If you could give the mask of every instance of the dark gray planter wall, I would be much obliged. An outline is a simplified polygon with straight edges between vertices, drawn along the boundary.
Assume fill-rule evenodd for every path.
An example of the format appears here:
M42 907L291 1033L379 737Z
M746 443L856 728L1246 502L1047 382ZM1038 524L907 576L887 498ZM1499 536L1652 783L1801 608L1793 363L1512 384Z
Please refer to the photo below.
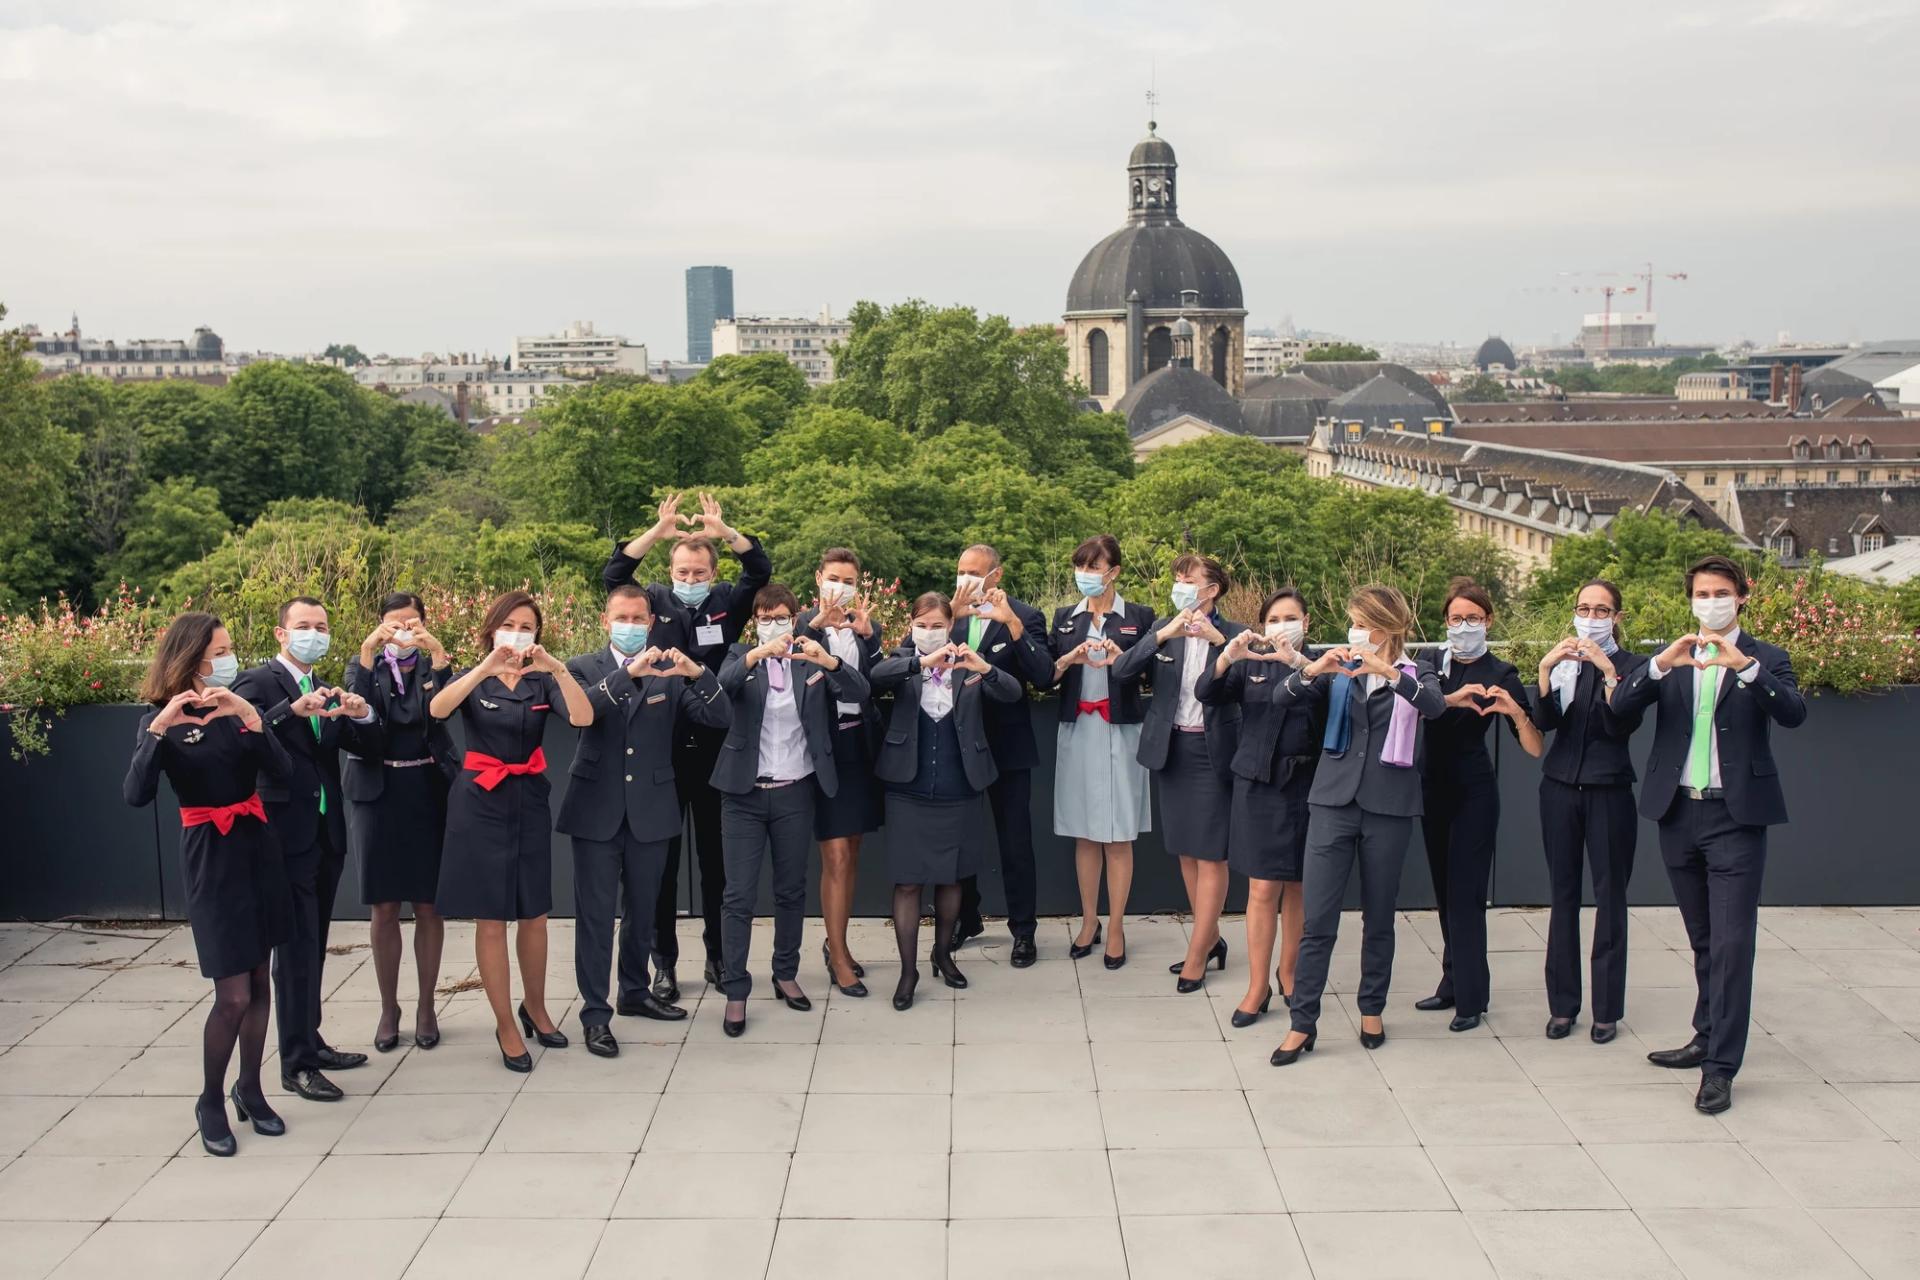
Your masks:
M119 790L143 708L111 706L78 708L54 724L51 756L0 763L0 919L181 918L177 805L164 785L156 806L137 810L123 804ZM1806 725L1773 738L1794 822L1771 833L1765 901L1778 905L1920 903L1920 845L1906 788L1920 783L1913 764L1920 738L1920 686L1868 696L1815 698ZM1491 897L1500 905L1541 905L1547 900L1547 878L1538 835L1538 765L1501 730L1495 736L1503 811ZM1032 788L1041 909L1046 915L1078 912L1071 842L1052 833L1052 718L1038 714L1043 750ZM1159 842L1157 797L1154 831L1138 841L1132 910L1182 910L1186 905L1176 866ZM883 830L865 841L856 893L856 914L881 916L891 909ZM1632 890L1635 904L1670 902L1654 824L1643 821ZM1433 895L1417 831L1403 871L1400 904L1409 910L1431 907ZM564 786L577 736L556 719L545 744L555 790ZM554 836L555 914L573 913L570 841ZM336 909L342 918L363 917L357 868L350 859ZM1002 912L996 855L980 885L988 913ZM682 873L681 907L690 910L697 873ZM1241 909L1246 887L1236 878L1228 909ZM1650 723L1635 742L1642 761L1651 741ZM809 879L809 910L817 911L817 873ZM982 840L991 843L991 827L982 814ZM1357 905L1357 881L1349 886L1348 905ZM771 911L764 886L760 910Z

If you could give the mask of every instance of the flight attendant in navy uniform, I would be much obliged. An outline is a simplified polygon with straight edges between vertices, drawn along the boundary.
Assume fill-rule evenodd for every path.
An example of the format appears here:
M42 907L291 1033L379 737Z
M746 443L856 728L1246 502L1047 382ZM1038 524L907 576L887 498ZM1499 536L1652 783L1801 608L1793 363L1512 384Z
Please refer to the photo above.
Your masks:
M1545 1034L1552 1040L1568 1036L1581 1009L1582 987L1580 944L1583 853L1593 883L1596 911L1591 958L1593 1009L1590 1037L1596 1044L1613 1041L1624 1012L1628 950L1628 887L1635 859L1638 825L1633 787L1637 777L1628 747L1644 711L1621 712L1612 705L1621 681L1638 673L1648 658L1628 652L1619 642L1622 595L1614 584L1596 578L1578 592L1572 634L1544 655L1538 673L1540 695L1533 707L1534 724L1552 735L1544 760L1539 800L1543 843L1551 884L1551 906L1544 974L1550 1015Z
M821 854L819 894L825 934L821 954L832 982L845 995L865 998L864 968L850 953L847 937L862 838L881 827L884 800L872 767L880 731L879 713L870 700L837 702L834 726L837 791L830 796L816 786L814 832ZM861 566L857 553L843 546L824 550L816 573L817 603L796 619L796 633L811 638L869 678L880 657L880 636L865 599L858 593Z
M659 507L655 524L635 538L616 546L602 574L607 591L632 582L639 563L661 540L671 541L668 582L645 585L654 613L654 645L683 652L717 674L750 616L753 598L771 579L772 563L758 540L727 525L719 502L702 492L699 516L679 514L683 495L671 494ZM689 721L679 726L674 766L680 801L691 826L699 872L706 983L719 985L724 868L719 797L705 783L717 764L725 733ZM667 1003L679 1000L678 882L683 842L678 831L672 837L656 908L653 933L654 994ZM641 957L630 957L634 922L622 921L619 969L624 978L644 970ZM740 575L732 582L718 580L719 547L724 544L739 557Z
M1695 1107L1712 1115L1732 1105L1732 1081L1743 1061L1749 1027L1757 917L1766 853L1767 827L1787 822L1787 811L1770 742L1771 725L1794 729L1808 714L1787 652L1745 633L1738 624L1750 587L1744 571L1726 556L1709 556L1688 569L1686 586L1699 630L1677 639L1616 691L1614 705L1626 713L1657 705L1656 735L1641 793L1640 813L1658 823L1663 859L1694 953L1698 996L1693 1021L1695 1036L1684 1047L1648 1054L1657 1066L1702 1071Z
M1423 1011L1454 1009L1448 1030L1462 1033L1478 1026L1491 994L1485 917L1500 809L1499 791L1485 734L1496 714L1504 719L1522 748L1537 759L1544 751L1544 739L1531 720L1530 700L1514 666L1488 652L1487 632L1494 613L1490 594L1470 578L1454 578L1443 606L1449 645L1439 664L1440 686L1448 708L1429 729L1421 825L1443 934L1442 974L1434 995L1414 1002Z
M951 939L960 908L962 875L977 874L983 823L979 798L998 775L983 723L986 699L1007 702L1022 696L1019 681L964 644L952 641L952 609L944 595L927 592L914 601L910 639L873 671L874 691L896 693L878 764L879 775L887 785L888 855L894 887L893 916L902 971L892 1003L898 1011L911 1008L918 979L917 937L925 886L934 885L936 926L930 964L949 988L964 989L969 983L952 958Z
M1076 873L1082 906L1082 925L1068 951L1072 959L1087 957L1102 939L1098 908L1101 873L1106 873L1110 929L1102 962L1113 971L1126 964L1124 917L1133 871L1133 841L1152 825L1147 772L1138 759L1144 709L1139 677L1125 678L1115 669L1122 654L1148 636L1155 622L1152 609L1125 601L1115 587L1121 567L1121 548L1113 535L1096 535L1077 546L1072 558L1076 588L1084 598L1055 612L1048 640L1055 659L1054 679L1060 690L1054 809L1055 833L1074 839Z
M1228 867L1249 880L1246 916L1249 988L1229 1020L1236 1029L1251 1025L1267 1010L1276 986L1284 1002L1295 983L1304 918L1301 882L1309 813L1308 799L1324 738L1325 703L1311 700L1282 703L1277 696L1283 679L1310 663L1304 642L1309 620L1303 595L1290 586L1270 594L1261 607L1259 628L1241 630L1204 670L1194 692L1205 705L1238 705L1243 712L1237 749L1230 764L1234 775L1228 838Z
M638 923L643 943L650 932L668 837L681 820L671 753L681 719L723 729L730 721L730 706L712 673L679 650L662 650L651 644L652 613L646 591L632 584L614 590L605 610L609 647L571 659L566 666L586 693L596 719L582 734L555 829L571 836L576 907L575 965L585 1046L598 1057L618 1056L618 1043L608 1026L616 1007L608 1002L608 973L613 961L615 913ZM658 999L648 987L644 970L618 992L617 1007L620 1013L670 1022L685 1018L685 1009ZM636 945L633 954L644 957L648 950Z
M413 1042L427 1051L439 1044L436 993L444 942L444 921L435 907L449 783L459 770L458 756L444 722L432 719L427 707L434 692L451 679L451 663L443 644L426 628L424 606L418 594L395 591L380 601L380 622L347 665L343 684L369 702L384 730L374 750L347 753L341 784L348 803L348 837L359 861L363 903L370 908L372 956L382 1008L373 1043L377 1051L390 1053L399 1043L398 977L403 950L399 910L410 903L414 913L414 954L418 985Z
M1150 691L1136 759L1157 779L1164 846L1178 858L1193 917L1187 957L1168 968L1177 975L1176 990L1183 995L1201 990L1209 966L1225 969L1228 946L1218 927L1229 885L1228 850L1232 800L1232 761L1238 746L1242 710L1237 703L1203 704L1196 695L1197 682L1234 636L1246 629L1218 614L1218 603L1230 584L1226 570L1210 557L1189 553L1174 560L1172 598L1175 614L1122 655L1113 668L1120 679L1141 677Z
M436 904L444 916L476 920L475 951L482 986L496 1021L496 1040L507 1069L531 1072L533 1059L521 1033L552 1049L567 1045L546 1010L547 918L552 906L550 791L542 742L548 716L562 712L576 728L591 725L595 716L585 694L566 668L539 644L543 620L535 599L522 590L497 597L482 620L481 641L493 645L483 660L434 694L431 715L442 720L461 715L466 747L462 773L452 789ZM507 924L518 920L515 947L524 990L516 1024L507 951Z
M141 697L155 708L143 716L122 794L128 805L152 805L163 775L179 799L187 915L201 973L215 984L202 1033L203 1087L194 1107L201 1144L213 1156L232 1156L238 1148L224 1109L227 1101L262 1136L279 1136L286 1127L264 1098L260 1076L272 996L268 962L272 949L293 935L293 899L279 845L268 829L266 810L255 787L262 777L285 784L293 769L285 746L264 725L256 708L228 688L238 671L229 634L218 618L205 612L187 612L168 624L143 683ZM237 1044L240 1058L238 1079L228 1092L224 1077Z

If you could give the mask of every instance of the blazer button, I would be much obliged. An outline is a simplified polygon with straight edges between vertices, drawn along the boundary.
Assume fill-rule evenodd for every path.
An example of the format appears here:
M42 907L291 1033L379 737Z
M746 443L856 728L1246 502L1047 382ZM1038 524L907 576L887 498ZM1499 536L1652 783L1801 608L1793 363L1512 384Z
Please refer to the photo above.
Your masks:
M634 781L633 775L629 774L625 776L625 781L630 782Z
M634 754L634 748L630 746L626 750L626 754L630 755Z

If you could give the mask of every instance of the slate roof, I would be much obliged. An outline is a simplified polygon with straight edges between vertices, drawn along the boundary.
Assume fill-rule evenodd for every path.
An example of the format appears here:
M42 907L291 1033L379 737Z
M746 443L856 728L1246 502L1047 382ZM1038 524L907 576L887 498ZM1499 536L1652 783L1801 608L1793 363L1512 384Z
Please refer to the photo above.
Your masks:
M1816 551L1823 556L1851 556L1861 551L1855 537L1879 528L1890 540L1896 536L1920 536L1920 484L1878 485L1820 485L1731 486L1728 502L1735 522L1748 537L1756 541L1791 531L1796 541L1794 563Z
M1473 365L1485 372L1494 366L1503 366L1511 370L1519 368L1519 364L1509 344L1497 336L1489 336L1479 347L1473 359Z
M1839 442L1842 462L1859 462L1861 445L1870 443L1874 460L1920 460L1920 419L1886 416L1870 419L1849 417L1843 420L1776 418L1730 420L1490 423L1470 421L1465 414L1452 431L1458 438L1520 448L1541 449L1642 464L1727 461L1753 461L1768 465L1816 465L1825 461L1824 445ZM1795 441L1805 439L1811 447L1809 460L1796 460L1791 449Z
M1146 309L1180 309L1183 289L1198 291L1197 310L1239 310L1245 308L1240 280L1230 259L1213 240L1175 220L1163 225L1130 224L1110 234L1088 251L1070 281L1065 312L1124 312L1129 296L1136 291Z
M1708 401L1682 401L1675 398L1625 398L1573 396L1559 400L1527 400L1479 403L1462 402L1455 405L1456 417L1462 422L1599 421L1633 421L1789 417L1789 410L1756 400Z
M1226 431L1246 435L1242 405L1212 378L1188 366L1164 366L1134 384L1115 404L1115 411L1126 416L1130 437L1137 438L1186 415Z
M1288 372L1293 375L1304 375L1341 393L1352 392L1378 375L1383 375L1424 398L1437 410L1446 415L1449 407L1443 393L1422 375L1403 365L1385 361L1317 361L1304 363Z

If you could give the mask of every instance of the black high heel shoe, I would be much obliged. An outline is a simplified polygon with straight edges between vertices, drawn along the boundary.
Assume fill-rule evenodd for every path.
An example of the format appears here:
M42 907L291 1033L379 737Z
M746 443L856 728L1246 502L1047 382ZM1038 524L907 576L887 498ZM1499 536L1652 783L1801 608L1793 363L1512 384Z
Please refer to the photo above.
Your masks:
M566 1048L569 1043L567 1036L560 1031L544 1032L539 1030L531 1018L523 1002L518 1008L518 1016L525 1036L531 1037L545 1048Z
M1277 1067L1292 1065L1304 1053L1312 1052L1317 1041L1317 1029L1308 1033L1304 1042L1300 1045L1292 1049L1277 1047L1270 1057L1270 1065Z
M967 989L969 981L953 962L950 949L934 949L929 957L933 968L941 977L946 986L953 989Z
M828 944L823 940L822 945L822 953L823 963L826 967L831 978L833 971ZM865 972L864 966L850 956L850 961L856 979L864 978ZM844 992L847 988L841 988Z
M790 1009L800 1012L806 1012L811 1010L812 1006L810 999L804 993L797 996L790 996L781 987L778 979L769 979L773 986L775 995Z
M1252 1025L1263 1015L1267 1012L1272 998L1273 990L1270 985L1257 1010L1251 1013L1243 1011L1237 1008L1233 1011L1230 1021L1233 1028L1244 1028Z
M1228 945L1225 941L1224 937L1220 937L1208 952L1203 965L1203 975L1207 968L1217 968L1224 973L1228 952ZM1178 974L1184 969L1185 959L1170 964L1168 971L1173 974Z
M722 1025L724 1033L731 1038L737 1038L743 1035L746 1028L744 1001L742 1001L742 1016L738 1019L727 1018L723 1009Z
M244 1122L250 1122L256 1134L269 1137L283 1136L286 1132L285 1122L263 1099L259 1104L249 1105L243 1100L236 1084L230 1087L229 1098L239 1119Z
M1124 949L1119 955L1103 954L1103 963L1106 969L1113 971L1123 968L1127 962L1127 954Z
M1386 1035L1383 1024L1379 1032L1368 1032L1362 1029L1359 1034L1359 1039L1364 1048L1371 1050L1377 1049L1386 1043Z
M415 1042L416 1047L423 1050L430 1050L434 1048L440 1043L441 1035L436 1021L432 1029L424 1032L417 1017L416 1019Z
M499 1033L496 1029L496 1043L500 1050L503 1063L508 1070L518 1073L530 1073L533 1068L533 1062L530 1050L525 1050L519 1055L508 1055L500 1038Z
M376 1027L376 1034L373 1040L373 1047L380 1053L390 1052L397 1047L399 1041L398 1026L398 1012L396 1008L392 1030L382 1034L380 1028ZM386 1020L383 1012L380 1025L384 1027Z
M220 1157L231 1157L237 1153L237 1141L226 1121L224 1104L218 1104L215 1111L210 1112L205 1109L203 1100L197 1100L195 1106L196 1125L203 1147L209 1155ZM210 1130L211 1119L217 1119L219 1128ZM224 1134L219 1129L225 1129Z
M1070 958L1077 960L1089 956L1095 947L1102 943L1102 926L1096 922L1096 928L1090 941L1084 945L1077 942L1070 944L1069 952Z
M914 994L920 972L916 969L909 974L903 974L892 999L893 1007L899 1011L905 1011L911 1008L914 1000Z

